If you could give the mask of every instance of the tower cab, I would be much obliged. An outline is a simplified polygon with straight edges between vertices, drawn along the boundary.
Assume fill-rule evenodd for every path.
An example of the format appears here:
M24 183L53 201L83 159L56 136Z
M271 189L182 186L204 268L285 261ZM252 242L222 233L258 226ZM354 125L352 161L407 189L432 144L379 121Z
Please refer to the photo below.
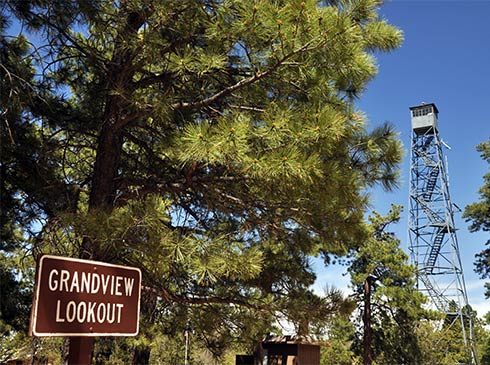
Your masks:
M433 134L438 128L438 109L434 103L427 104L423 103L422 105L410 107L411 113L411 118L412 128L414 132L418 135L425 134Z

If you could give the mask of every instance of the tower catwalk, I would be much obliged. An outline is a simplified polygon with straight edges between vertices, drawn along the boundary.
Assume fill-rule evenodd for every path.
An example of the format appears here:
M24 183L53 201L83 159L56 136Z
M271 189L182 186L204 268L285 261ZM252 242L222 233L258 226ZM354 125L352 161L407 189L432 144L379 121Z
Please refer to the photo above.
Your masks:
M466 364L478 364L478 359L473 331L473 322L469 308L454 220L453 205L450 198L449 190L448 173L442 147L443 143L439 136L438 125L438 110L435 104L425 104L410 108L412 127L408 228L409 232L409 247L411 262L417 267L417 283L419 290L429 298L430 308L445 314L446 317L442 328L460 333L460 342L466 352L466 359L461 359Z

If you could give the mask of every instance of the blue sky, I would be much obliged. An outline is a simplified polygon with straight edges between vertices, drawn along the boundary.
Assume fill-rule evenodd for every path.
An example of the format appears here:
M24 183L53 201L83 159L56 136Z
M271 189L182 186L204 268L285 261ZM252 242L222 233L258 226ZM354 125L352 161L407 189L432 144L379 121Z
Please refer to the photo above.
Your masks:
M403 31L405 39L400 49L390 53L377 55L379 72L357 103L357 108L365 113L373 125L388 121L394 124L405 147L405 157L402 166L400 188L391 193L373 192L373 209L385 214L392 203L404 205L403 217L396 227L391 227L396 233L404 250L408 245L407 228L410 148L411 132L409 107L419 105L423 102L435 103L439 110L439 135L452 149L445 151L448 161L451 200L462 208L478 200L478 190L483 184L483 175L488 172L489 166L475 149L476 145L490 138L490 1L430 1L394 0L384 4L380 10L381 16ZM466 285L470 304L482 315L490 310L490 301L484 298L483 280L474 273L474 255L484 249L484 243L490 238L488 233L469 233L467 224L461 217L461 213L454 212ZM348 283L348 277L339 277L339 270L320 269L321 265L317 263L319 271L317 286L334 283L338 288Z

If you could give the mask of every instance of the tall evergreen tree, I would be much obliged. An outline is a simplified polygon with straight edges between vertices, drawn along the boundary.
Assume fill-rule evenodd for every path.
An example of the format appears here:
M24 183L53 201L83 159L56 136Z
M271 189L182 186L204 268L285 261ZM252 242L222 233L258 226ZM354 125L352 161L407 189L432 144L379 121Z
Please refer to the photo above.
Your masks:
M377 16L378 0L311 1L168 0L159 2L145 0L101 1L12 0L2 4L2 19L15 17L21 31L13 37L2 35L2 116L2 200L8 203L2 211L2 245L11 244L15 232L19 248L37 254L50 252L142 267L148 300L148 319L162 303L175 303L199 312L211 305L222 308L223 319L234 317L227 305L236 304L251 312L280 310L289 302L275 299L293 296L313 283L315 277L307 258L312 255L343 255L363 242L369 233L362 219L369 200L365 190L377 183L389 189L396 185L401 146L392 127L385 124L368 133L363 115L352 104L377 72L373 52L392 50L399 45L402 33Z
M414 268L408 264L408 257L399 246L399 240L395 238L393 234L387 231L388 225L398 221L400 217L401 206L392 206L390 212L385 216L375 213L370 217L371 225L371 236L363 246L355 253L349 270L354 290L354 294L361 312L362 325L354 345L357 353L362 356L363 364L422 364L417 332L418 323L428 315L422 306L425 300L423 295L416 288Z
M40 152L38 141L35 136L35 130L28 123L24 123L22 112L28 103L31 96L31 85L34 72L29 55L29 46L25 37L8 38L1 36L0 41L0 121L1 125L0 134L0 299L0 362L5 362L13 355L22 350L28 327L32 288L28 281L21 280L19 266L21 259L13 257L13 252L28 234L28 228L36 215L37 209L28 203L23 204L21 194L25 191L30 193L36 191L41 202L42 198L41 184L27 178L24 171L29 170L32 177L43 169L40 163L36 171L33 154ZM6 16L0 14L0 33L4 30L8 24Z
M480 197L479 201L466 206L464 212L463 217L466 221L471 223L469 227L470 232L484 231L490 231L490 171L483 176L484 181L483 185L479 190ZM476 255L475 269L481 276L481 278L490 278L490 247L482 250L479 254ZM479 151L483 160L490 164L490 138L489 141L480 143L477 147L477 151ZM487 299L490 296L490 283L485 283ZM490 239L485 243L487 247L490 246Z

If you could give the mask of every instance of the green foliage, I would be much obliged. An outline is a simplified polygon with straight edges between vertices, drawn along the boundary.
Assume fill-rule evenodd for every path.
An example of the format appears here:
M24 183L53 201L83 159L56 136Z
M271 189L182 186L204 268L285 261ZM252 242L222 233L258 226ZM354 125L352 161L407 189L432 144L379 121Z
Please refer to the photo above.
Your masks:
M388 225L399 220L401 207L393 205L390 211L385 217L376 212L369 218L371 222L371 235L367 242L355 253L349 270L354 290L354 296L362 313L369 309L372 315L368 319L373 332L372 343L366 346L372 346L375 363L379 364L408 363L418 364L421 356L418 337L416 331L421 319L428 318L428 313L421 307L425 300L424 296L416 289L414 268L408 264L408 257L399 246L399 240L391 233L386 231ZM355 336L354 349L356 354L362 355L362 340L366 334L361 331ZM366 285L368 284L371 292L367 292Z
M23 282L16 277L18 273L8 266L15 264L15 260L0 254L0 295L2 299L0 303L0 333L4 336L8 336L18 331L27 331L32 293L31 288L25 286Z
M340 316L345 317L351 314L355 306L353 302L344 296L340 290L333 288L325 287L322 295L316 295L310 290L296 290L285 300L283 314L289 323L293 324L295 328L295 333L301 336L312 336L315 338L324 338L328 327L331 321Z
M419 363L424 364L442 364L471 363L471 359L468 358L461 340L461 327L455 326L441 326L441 321L422 321L417 328L417 332L419 339L420 354Z
M361 360L359 356L355 355L351 347L355 334L355 324L342 316L337 316L332 320L328 326L328 334L326 340L326 345L321 348L321 365L345 365L360 364Z
M479 201L466 206L463 215L467 222L471 222L469 229L471 232L482 231L490 231L490 173L486 173L483 178L485 182L479 191L480 198ZM482 278L488 278L490 275L490 248L486 248L476 255L475 270L480 274ZM490 140L477 145L477 149L481 154L482 159L490 163ZM486 294L486 298L490 297L490 284L485 282ZM490 244L490 240L485 243L488 247Z
M89 0L76 2L11 0L2 9L0 25L14 17L22 27L19 36L1 36L1 136L2 250L17 250L34 258L47 252L137 266L142 269L146 296L144 315L150 324L185 313L196 326L196 337L218 358L232 341L257 339L271 328L272 313L285 311L293 321L315 323L335 308L306 290L316 279L307 259L312 256L344 255L362 244L370 233L363 219L369 200L365 190L378 183L391 190L397 183L397 169L401 159L401 145L393 128L386 124L368 131L368 123L353 103L376 73L375 52L395 49L402 40L401 32L377 16L377 0L335 1L319 6L317 1L170 0L166 2ZM142 327L141 343L131 345L143 354L157 336L150 325ZM177 321L167 323L169 333L181 331L188 324ZM311 308L320 302L322 310L310 311L308 319L301 311L302 304ZM233 334L220 328L232 323ZM255 316L266 323L251 320Z
M13 360L28 353L30 349L30 343L26 340L26 335L21 332L14 333L10 334L4 331L5 325L4 323L0 322L0 328L1 332L0 341L0 361L4 363L10 360Z
M110 337L103 337L96 340L93 350L93 362L98 365L123 365L132 363L132 355L130 351L130 339L126 338Z
M487 313L484 318L476 322L475 329L475 336L478 340L479 345L478 349L478 353L480 357L480 363L485 364L490 363L490 332L484 327L488 325L490 317L490 313Z

